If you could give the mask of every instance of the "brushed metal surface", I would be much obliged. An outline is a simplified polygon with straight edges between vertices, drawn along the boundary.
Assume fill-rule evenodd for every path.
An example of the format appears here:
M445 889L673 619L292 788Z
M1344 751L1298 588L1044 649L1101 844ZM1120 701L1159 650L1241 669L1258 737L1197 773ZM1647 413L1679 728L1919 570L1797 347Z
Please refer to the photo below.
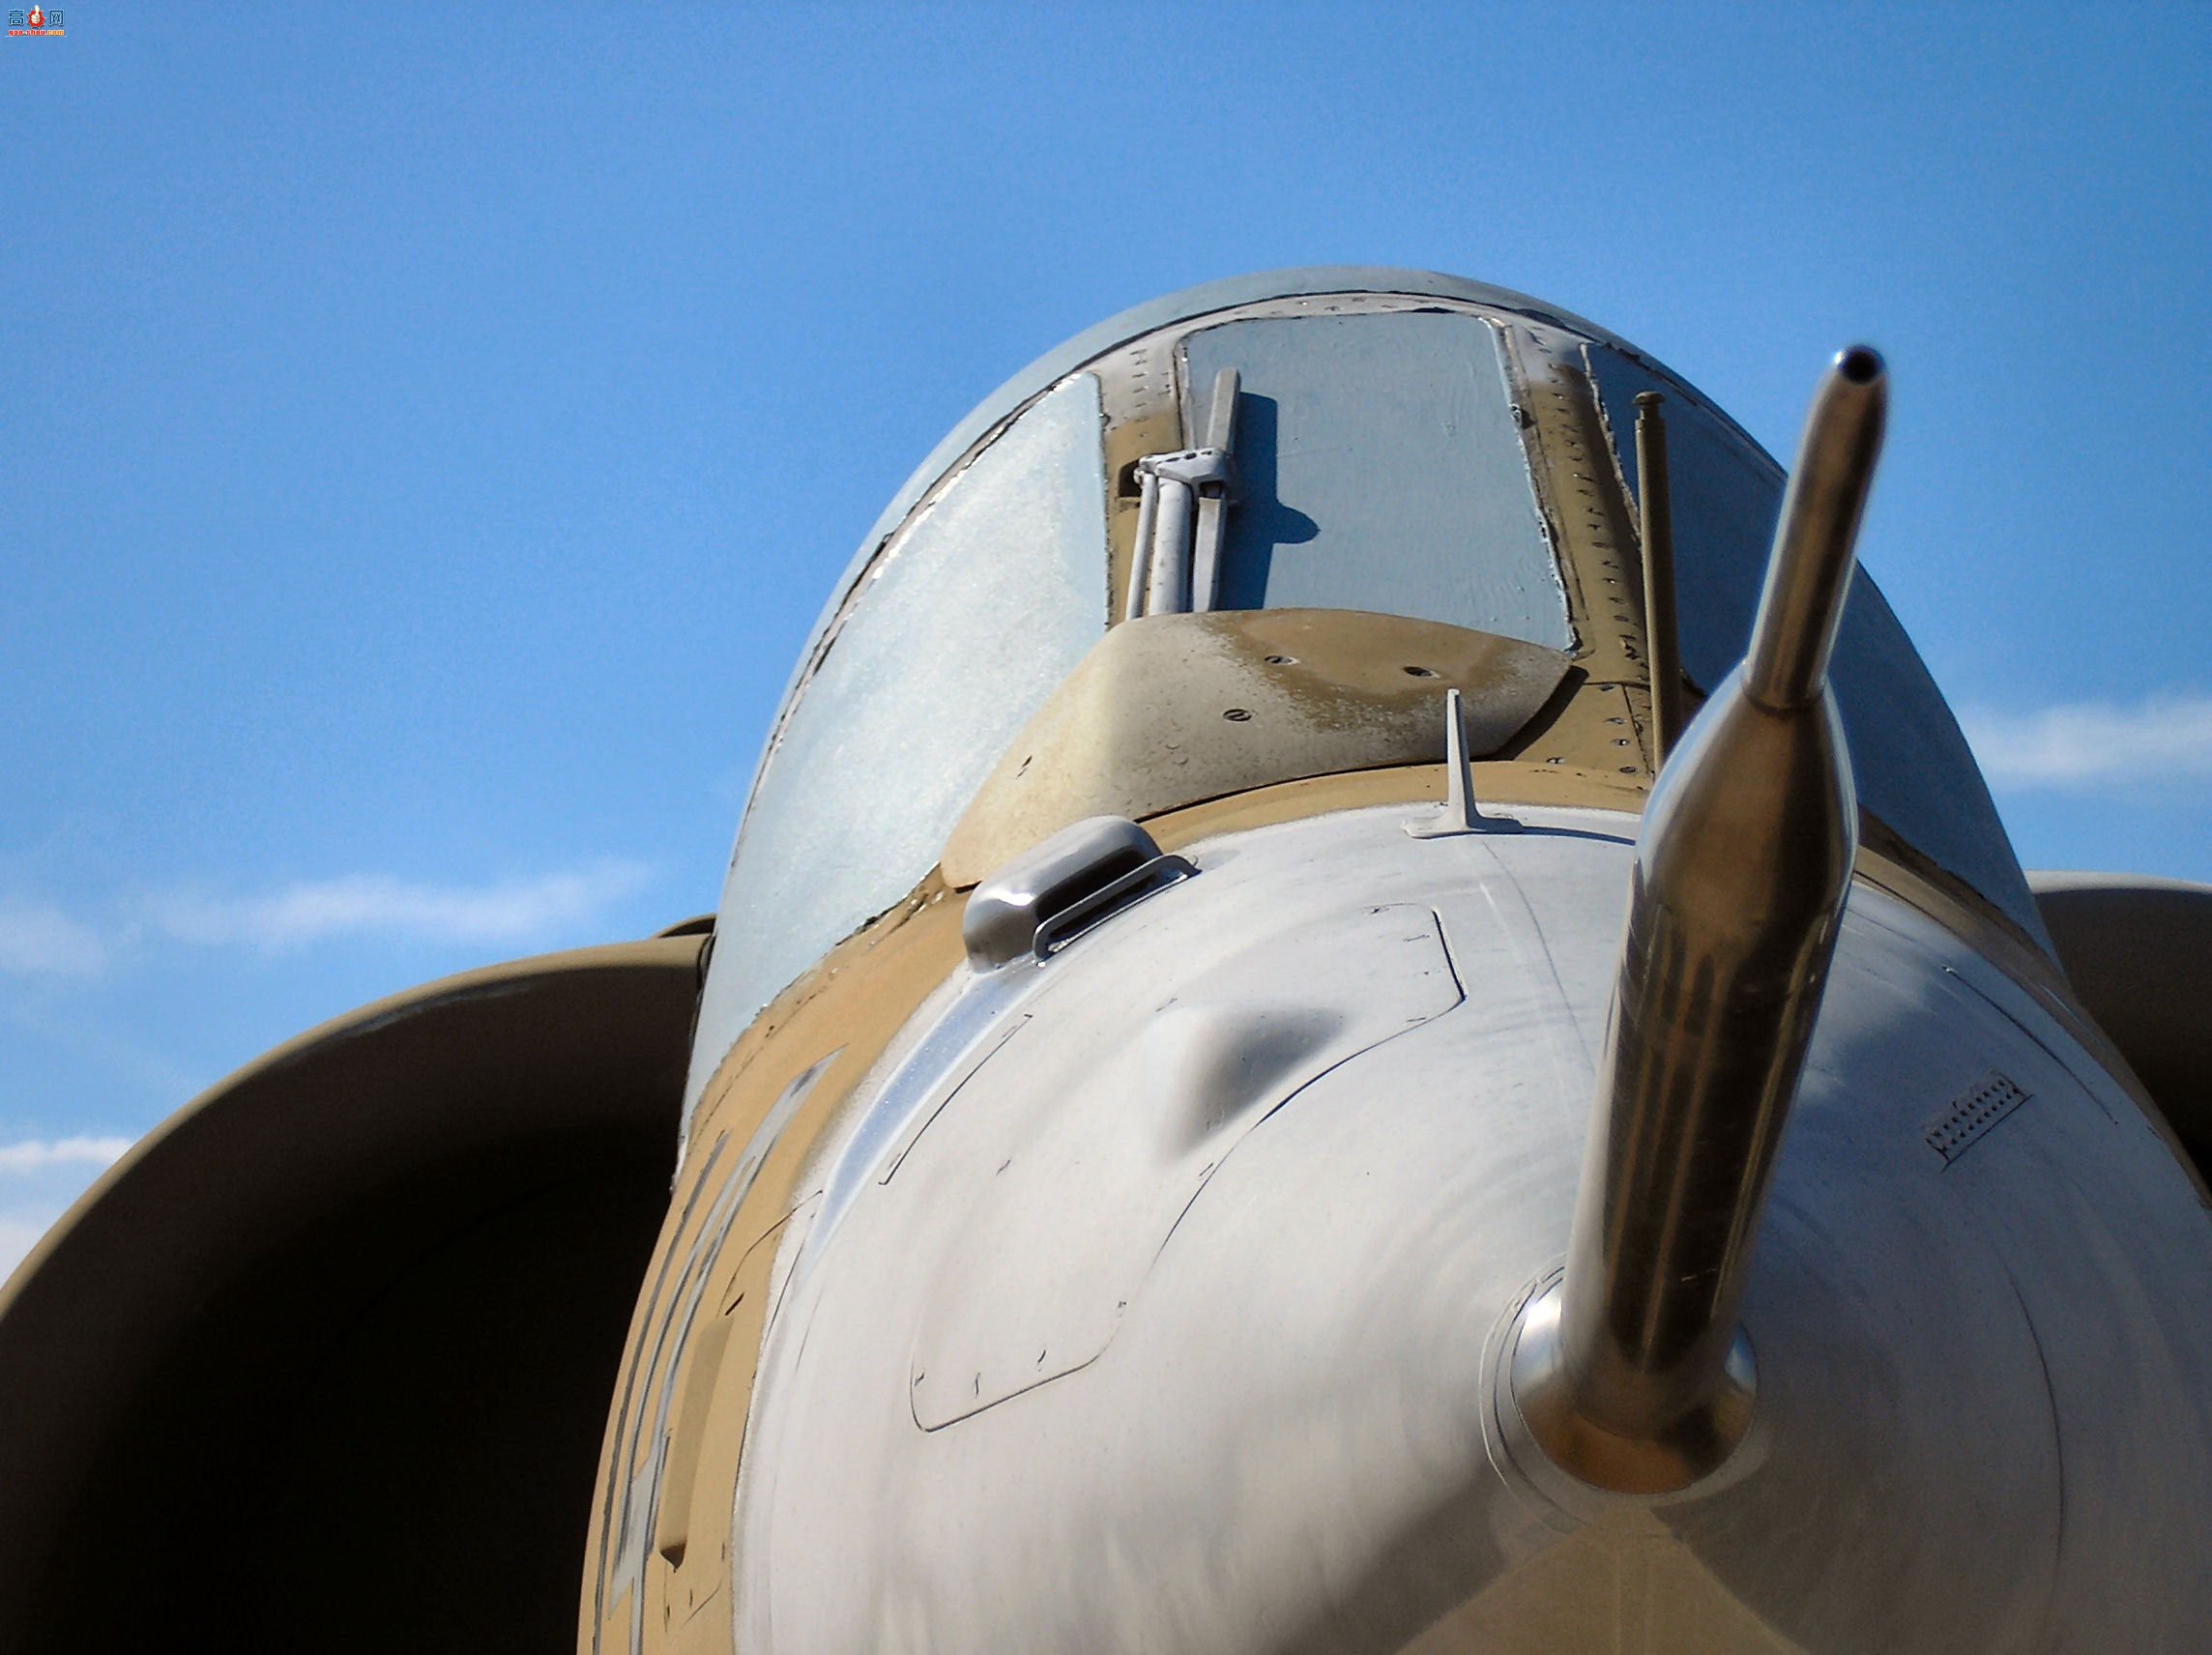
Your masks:
M2212 1617L2212 1580L2192 1538L2212 1489L2212 1230L2186 1176L2122 1089L2030 995L1917 909L1869 885L1854 886L1742 1305L1760 1379L1753 1452L1689 1495L1630 1499L1581 1487L1514 1444L1499 1416L1499 1361L1515 1316L1564 1255L1632 857L1634 818L1527 808L1521 833L1412 839L1395 807L1309 819L1184 846L1201 874L1124 913L1007 990L1001 973L932 1003L967 1054L1009 1021L1049 1049L1063 1007L1144 984L1155 995L1136 1040L1198 979L1224 986L1264 968L1270 935L1327 937L1361 909L1417 906L1435 915L1465 999L1318 1075L1237 1137L1156 1248L1154 1216L1187 1174L1166 1136L1155 1161L1064 1156L1047 1200L992 1173L1043 1132L1081 1134L1116 1108L1136 1143L1170 1092L1134 1078L1116 1096L1056 1081L1063 1066L1007 1064L996 1102L956 1092L921 1134L968 1133L959 1178L880 1178L896 1135L869 1128L864 1102L823 1176L853 1194L796 1243L781 1310L767 1338L735 1510L730 1630L744 1650L1616 1650L1622 1647L1936 1651L2187 1647ZM982 1262L1051 1257L1077 1212L1145 1267L1095 1359L931 1431L916 1423L913 1371L947 1292L989 1285ZM1926 1120L1994 1066L2036 1098L1953 1164L1929 1150ZM1379 1018L1394 979L1321 969L1305 992Z

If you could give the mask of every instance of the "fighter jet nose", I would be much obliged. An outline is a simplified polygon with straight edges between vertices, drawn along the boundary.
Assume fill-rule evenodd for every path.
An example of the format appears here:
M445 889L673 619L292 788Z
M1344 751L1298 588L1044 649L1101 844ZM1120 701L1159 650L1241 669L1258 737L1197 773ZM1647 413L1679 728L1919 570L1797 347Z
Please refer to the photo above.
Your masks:
M834 589L767 739L713 923L438 984L334 1023L209 1093L138 1149L0 1296L0 1391L51 1428L1 1437L0 1532L44 1537L44 1553L0 1549L0 1635L83 1625L117 1533L160 1539L128 1625L217 1625L247 1577L272 1626L321 1625L364 1601L428 1630L523 1624L482 1574L567 1616L509 1552L562 1579L585 1555L579 1647L597 1655L751 1650L1553 1651L2184 1648L2212 1621L2212 1578L2189 1541L2212 1496L2212 1241L2202 1183L2064 975L1958 727L1852 548L1887 406L1881 358L1854 345L1829 364L1789 479L1721 410L1621 339L1527 297L1426 273L1349 269L1237 278L1143 305L1066 343L988 397L914 474ZM2081 987L2155 1086L2193 1096L2207 892L2049 886ZM390 1447L341 1529L292 1520L367 1442ZM621 1249L659 1223L623 1347ZM570 1524L605 1419L587 1544L538 1543ZM220 1364L231 1349L289 1354L237 1384Z

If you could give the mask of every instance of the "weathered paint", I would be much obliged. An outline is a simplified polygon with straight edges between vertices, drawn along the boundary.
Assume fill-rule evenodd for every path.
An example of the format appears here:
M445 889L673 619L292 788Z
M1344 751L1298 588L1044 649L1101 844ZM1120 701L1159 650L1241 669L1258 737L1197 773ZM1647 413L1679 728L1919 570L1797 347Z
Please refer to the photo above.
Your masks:
M960 820L946 844L943 864L948 884L966 886L1057 830L1091 815L1148 818L1202 799L1304 776L1442 758L1447 689L1461 690L1470 750L1486 756L1506 746L1545 709L1568 669L1563 653L1537 645L1428 621L1335 610L1270 609L1150 616L1118 626L1106 635L1023 729Z
M823 1133L918 1008L963 960L959 903L932 879L829 954L770 1004L719 1065L690 1121L688 1153L631 1322L624 1381L612 1398L587 1552L577 1647L588 1655L626 1651L728 1651L729 1503L744 1441L754 1362L773 1307L778 1248L804 1238L807 1208L822 1189L810 1157ZM716 1204L735 1162L749 1164L736 1201ZM688 1260L696 1289L680 1292Z
M761 1007L825 951L909 890L936 862L952 824L1019 727L1106 629L1106 490L1099 381L1081 373L1041 398L975 459L888 544L838 624L764 767L726 879L714 959L700 1025L723 1042L694 1064L687 1090L695 1102L723 1051Z

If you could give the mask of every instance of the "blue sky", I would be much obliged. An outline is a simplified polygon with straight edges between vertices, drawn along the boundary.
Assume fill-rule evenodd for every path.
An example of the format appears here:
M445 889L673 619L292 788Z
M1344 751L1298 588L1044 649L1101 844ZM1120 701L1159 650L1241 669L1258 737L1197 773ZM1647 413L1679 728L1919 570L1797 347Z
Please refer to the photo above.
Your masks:
M639 934L710 907L771 706L831 579L903 476L968 406L1022 363L1095 319L1156 293L1237 271L1337 261L1436 267L1536 293L1623 333L1703 386L1786 459L1814 372L1838 343L1865 336L1892 361L1895 415L1862 552L1976 739L2025 862L2212 876L2212 581L2206 578L2212 227L2211 10L1677 6L1054 8L161 7L69 0L63 40L0 40L0 1267L122 1143L271 1043L354 1004L433 975L541 948Z

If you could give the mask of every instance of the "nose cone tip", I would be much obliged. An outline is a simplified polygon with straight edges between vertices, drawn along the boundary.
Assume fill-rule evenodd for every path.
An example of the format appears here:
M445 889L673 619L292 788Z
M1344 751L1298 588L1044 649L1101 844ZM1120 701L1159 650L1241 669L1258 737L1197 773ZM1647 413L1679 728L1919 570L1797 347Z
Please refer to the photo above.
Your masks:
M1835 360L1836 370L1853 385L1870 386L1886 375L1886 364L1879 352L1865 344L1854 344L1839 352Z

